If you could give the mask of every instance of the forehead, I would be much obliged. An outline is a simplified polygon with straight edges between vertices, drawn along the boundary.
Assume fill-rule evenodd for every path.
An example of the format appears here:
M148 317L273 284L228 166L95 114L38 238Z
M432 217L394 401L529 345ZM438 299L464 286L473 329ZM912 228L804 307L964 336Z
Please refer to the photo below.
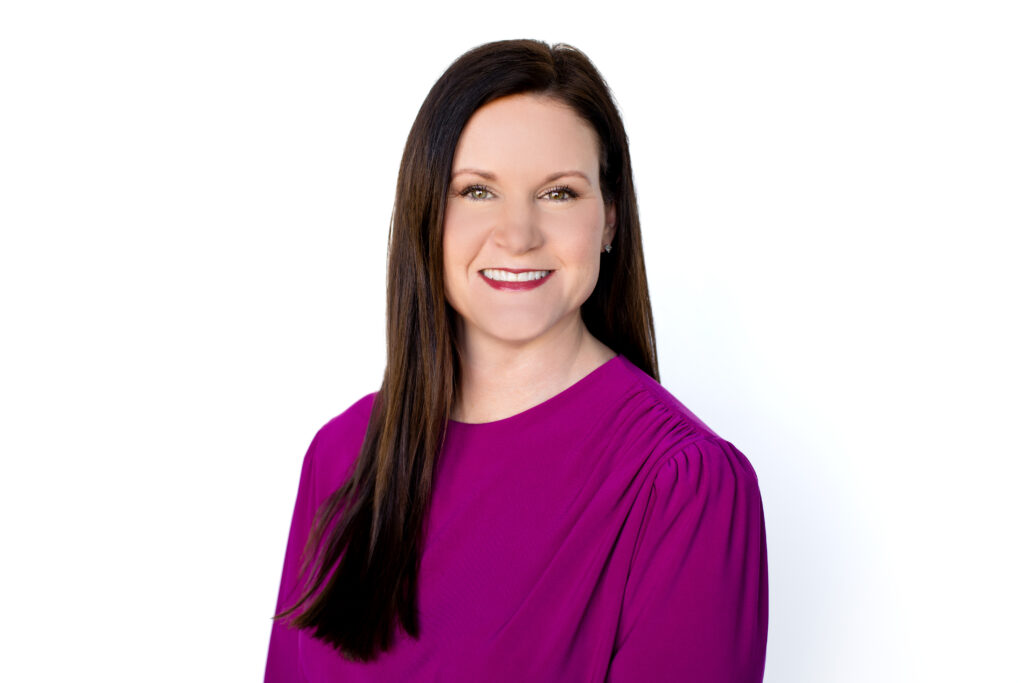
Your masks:
M569 106L552 98L529 94L508 96L492 101L475 112L465 127L456 148L453 166L481 168L493 171L525 171L549 172L554 168L560 170L574 168L596 176L599 156L599 141L592 127Z

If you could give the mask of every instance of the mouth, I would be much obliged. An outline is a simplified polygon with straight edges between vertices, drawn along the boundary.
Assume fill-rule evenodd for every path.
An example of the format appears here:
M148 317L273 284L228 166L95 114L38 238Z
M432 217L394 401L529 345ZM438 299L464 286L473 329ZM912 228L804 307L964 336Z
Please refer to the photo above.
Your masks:
M478 272L487 284L496 289L518 291L532 289L539 286L548 280L554 270L508 269L487 268Z
M549 270L506 269L483 269L481 272L486 279L497 281L510 282L525 282L542 279L548 276L553 271Z

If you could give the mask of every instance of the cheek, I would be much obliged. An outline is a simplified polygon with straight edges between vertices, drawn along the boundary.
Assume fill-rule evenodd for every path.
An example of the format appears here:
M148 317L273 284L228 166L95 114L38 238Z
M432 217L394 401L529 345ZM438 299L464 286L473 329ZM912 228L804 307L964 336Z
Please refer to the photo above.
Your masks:
M446 293L450 303L453 293L458 299L458 292L466 287L468 269L479 249L479 231L473 229L474 222L461 211L447 211L443 223L442 242L443 268Z
M571 262L573 266L583 270L597 269L599 265L600 249L604 226L604 212L600 206L586 208L575 215L564 217L550 234L557 235L560 243L560 251L567 262Z
M473 241L475 232L473 228L474 222L468 212L463 211L451 206L446 212L443 224L443 249L447 260L450 255L455 262L471 249L471 242Z

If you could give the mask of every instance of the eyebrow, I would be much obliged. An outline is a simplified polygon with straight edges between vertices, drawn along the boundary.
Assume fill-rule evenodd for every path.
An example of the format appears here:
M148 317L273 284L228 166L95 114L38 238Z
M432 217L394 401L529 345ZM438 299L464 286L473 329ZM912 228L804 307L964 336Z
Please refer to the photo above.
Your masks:
M576 170L566 170L553 173L545 178L542 184L550 182L560 178L569 176L578 177L590 184L590 180L587 175L580 171ZM453 171L452 178L462 174L474 174L492 182L496 180L497 176L491 172L479 169L466 168Z

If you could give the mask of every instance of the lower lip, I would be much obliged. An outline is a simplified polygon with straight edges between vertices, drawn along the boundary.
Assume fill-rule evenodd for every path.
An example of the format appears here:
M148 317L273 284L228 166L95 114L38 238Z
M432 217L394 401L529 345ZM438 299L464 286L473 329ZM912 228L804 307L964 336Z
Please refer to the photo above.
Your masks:
M533 280L520 282L516 281L500 281L489 279L480 272L480 276L488 285L497 290L518 291L530 290L538 287L549 279L554 271L549 271L548 274L541 278Z

